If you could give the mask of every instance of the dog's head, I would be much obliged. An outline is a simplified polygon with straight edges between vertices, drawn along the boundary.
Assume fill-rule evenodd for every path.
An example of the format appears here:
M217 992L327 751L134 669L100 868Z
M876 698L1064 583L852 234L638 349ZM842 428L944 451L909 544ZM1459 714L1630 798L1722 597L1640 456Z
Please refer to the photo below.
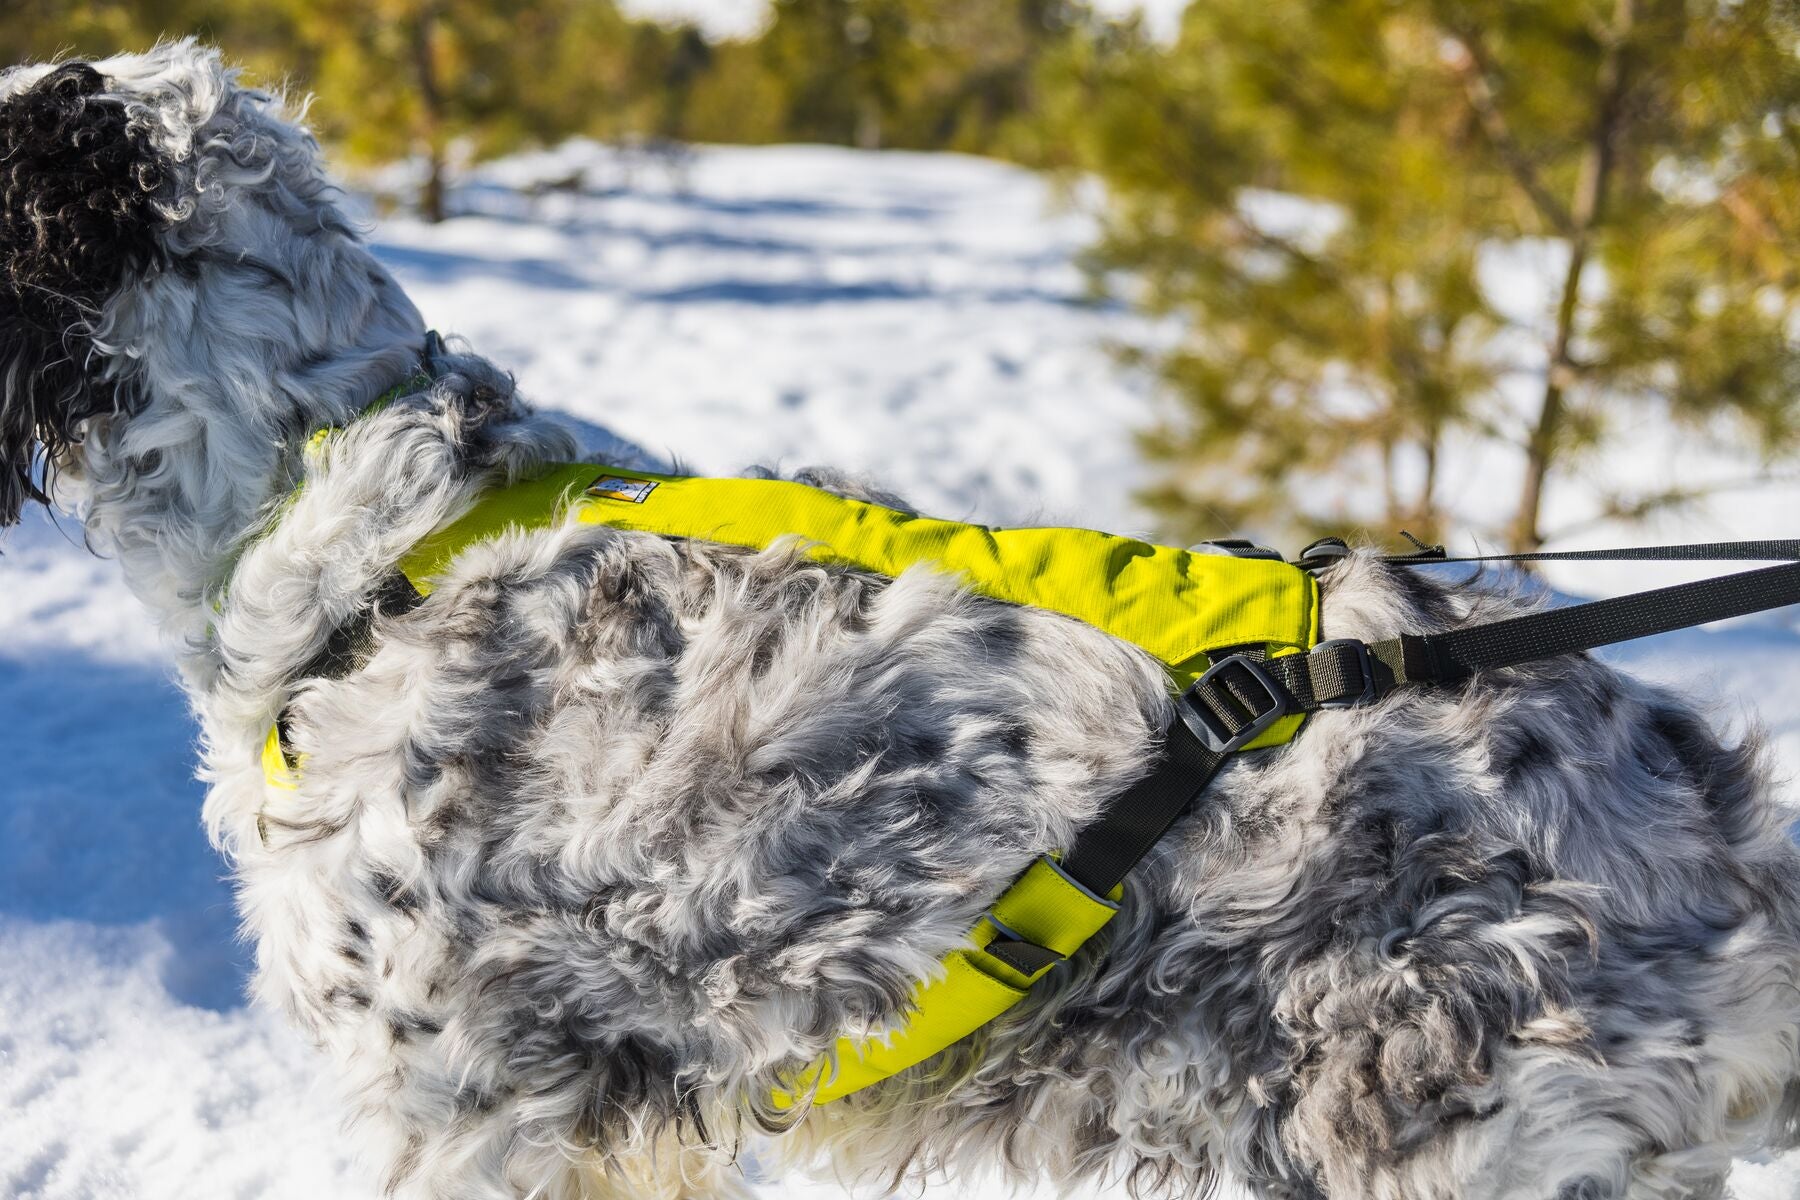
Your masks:
M366 252L337 208L313 138L268 95L244 87L211 49L183 41L105 60L16 67L0 74L0 526L15 523L28 500L46 501L56 476L83 474L83 446L100 438L137 479L158 472L182 439L215 442L250 431L277 440L298 417L281 400L305 388L349 387L329 375L344 349L387 337L417 345L418 315ZM130 418L166 400L180 411L134 441L119 434Z

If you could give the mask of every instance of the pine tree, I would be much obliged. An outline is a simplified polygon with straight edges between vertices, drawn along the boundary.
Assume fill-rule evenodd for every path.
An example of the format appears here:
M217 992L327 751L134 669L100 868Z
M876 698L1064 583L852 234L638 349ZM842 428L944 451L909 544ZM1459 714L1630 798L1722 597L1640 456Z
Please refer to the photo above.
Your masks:
M429 221L445 217L445 182L451 145L462 141L479 157L525 144L551 142L577 132L612 131L609 115L639 88L629 66L631 52L643 47L643 32L659 43L665 35L622 18L609 0L520 0L502 7L474 0L287 0L283 13L292 31L284 49L298 76L319 98L313 113L323 133L357 157L380 162L419 152L428 164L419 207Z
M47 0L13 0L18 18L0 21L0 63L43 58L65 49L96 56L149 45L159 36L197 35L218 45L256 81L315 98L310 118L335 151L373 163L417 155L428 164L420 207L433 219L443 216L445 177L453 147L479 157L575 134L743 142L790 140L1011 154L1028 159L1044 158L1046 144L1023 118L1036 103L1039 68L1089 17L1084 3L1069 0L774 0L769 23L757 37L711 44L696 29L625 17L612 0L521 0L501 6L473 0L102 0L78 6Z
M764 71L778 83L783 111L779 126L782 136L875 148L885 146L921 149L948 147L988 152L1019 133L1011 126L1033 103L1037 66L1054 50L1069 40L1088 17L1085 5L1066 0L862 0L773 0L771 21L755 45Z
M1347 520L1433 533L1445 523L1442 453L1451 438L1512 443L1526 466L1507 535L1520 550L1541 544L1544 486L1606 439L1611 422L1653 406L1772 458L1800 444L1800 275L1800 75L1795 26L1777 0L1207 0L1189 7L1176 45L1157 48L1127 26L1087 39L1063 61L1052 120L1070 165L1099 172L1112 196L1096 271L1130 270L1148 310L1180 317L1188 332L1177 349L1147 355L1180 403L1145 447L1165 468L1152 499L1190 532L1256 522L1341 529ZM1566 259L1543 328L1509 321L1490 304L1477 277L1484 253L1524 238L1549 239ZM1522 421L1503 391L1527 343L1547 362ZM1676 491L1610 498L1615 512L1633 516L1689 497ZM1353 511L1346 479L1378 483L1379 511Z
M0 14L0 69L20 62L43 61L64 53L97 58L124 48L144 48L154 41L164 19L186 20L180 11L180 3L158 3L151 7L118 0L100 0L75 6L59 0L9 0Z

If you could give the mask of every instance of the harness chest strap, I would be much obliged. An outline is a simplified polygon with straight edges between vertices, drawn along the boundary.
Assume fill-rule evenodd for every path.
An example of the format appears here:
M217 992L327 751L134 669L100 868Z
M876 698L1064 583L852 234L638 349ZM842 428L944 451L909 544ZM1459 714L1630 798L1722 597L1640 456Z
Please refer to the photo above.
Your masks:
M544 527L561 520L760 549L794 537L807 557L891 577L917 565L953 573L970 590L997 600L1062 613L1139 646L1163 663L1177 691L1196 682L1222 649L1246 650L1270 660L1308 650L1318 640L1318 589L1311 575L1280 561L1201 554L1078 528L997 529L921 517L778 479L702 479L570 463L535 479L485 493L466 514L424 539L398 566L420 597L465 548L509 530ZM931 1057L1018 1004L1033 984L1097 933L1117 911L1123 876L1197 792L1194 758L1171 740L1172 753L1084 834L1062 863L1040 858L999 898L963 947L949 955L941 977L920 985L904 1025L883 1037L841 1041L830 1061L804 1071L776 1101L787 1104L802 1093L818 1104L841 1097ZM266 739L262 764L271 787L293 788L302 764L287 753L278 727ZM1278 745L1292 738L1304 716L1284 713L1241 740L1241 749Z

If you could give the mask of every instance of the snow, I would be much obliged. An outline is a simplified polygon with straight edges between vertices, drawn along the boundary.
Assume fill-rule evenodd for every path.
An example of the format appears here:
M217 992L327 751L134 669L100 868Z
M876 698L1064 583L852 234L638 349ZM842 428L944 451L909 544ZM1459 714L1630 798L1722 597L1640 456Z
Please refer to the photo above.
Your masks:
M618 7L628 15L670 23L688 23L698 26L709 38L718 39L754 37L768 18L769 0L624 0Z
M434 322L516 370L525 393L574 422L596 447L616 436L701 470L730 471L748 462L827 463L871 473L933 513L1007 523L1067 521L1135 533L1150 523L1130 498L1145 477L1132 438L1155 413L1148 382L1115 367L1106 343L1163 339L1168 332L1116 307L1090 305L1072 258L1093 230L1084 217L1050 207L1043 183L1020 170L974 158L789 147L702 150L680 161L625 156L578 144L485 167L459 200L463 215L435 229L400 215L378 223L375 246ZM193 727L154 632L107 563L86 554L76 532L36 516L8 538L0 573L0 999L0 1196L29 1200L375 1197L375 1186L347 1156L326 1072L279 1018L242 1003L249 952L234 941L229 890L197 824L201 789L191 778ZM1767 723L1788 772L1800 765L1800 627L1780 613L1613 652L1623 664L1713 697L1724 719ZM1659 537L1771 531L1795 508L1792 490L1735 498L1655 530ZM1741 1163L1732 1182L1742 1200L1800 1199L1800 1158ZM1617 575L1571 569L1553 576L1568 591L1617 591L1662 580L1644 569ZM1654 448L1684 441L1650 426L1616 471L1655 473ZM1537 277L1541 254L1492 268L1514 303ZM926 1190L933 1199L1001 1194L992 1184L941 1183ZM767 1182L766 1196L834 1197L833 1186ZM1554 520L1580 517L1580 489L1552 498ZM530 186L580 174L582 192ZM1506 488L1474 477L1472 491Z
M711 39L752 37L761 29L769 13L768 0L622 0L620 8L629 14L670 23L683 22L695 24ZM1172 41L1178 28L1180 16L1189 0L1097 0L1093 8L1109 16L1125 16L1135 11L1143 14L1148 29L1159 38Z

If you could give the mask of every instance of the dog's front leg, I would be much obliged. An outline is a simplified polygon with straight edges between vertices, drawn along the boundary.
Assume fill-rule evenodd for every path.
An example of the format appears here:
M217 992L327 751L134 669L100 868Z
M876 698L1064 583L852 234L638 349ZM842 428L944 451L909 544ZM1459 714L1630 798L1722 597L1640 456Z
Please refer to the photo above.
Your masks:
M409 1135L393 1128L374 1157L384 1163L383 1192L394 1200L637 1200L752 1200L754 1194L731 1150L723 1145L695 1144L672 1131L625 1146L592 1145L584 1148L512 1114L496 1112L488 1129L477 1129L465 1121L434 1136L422 1134L416 1121Z
M665 1135L638 1155L604 1164L591 1161L571 1166L565 1191L544 1194L568 1200L752 1200L753 1193L742 1171L730 1154L716 1147L683 1145L677 1137Z

